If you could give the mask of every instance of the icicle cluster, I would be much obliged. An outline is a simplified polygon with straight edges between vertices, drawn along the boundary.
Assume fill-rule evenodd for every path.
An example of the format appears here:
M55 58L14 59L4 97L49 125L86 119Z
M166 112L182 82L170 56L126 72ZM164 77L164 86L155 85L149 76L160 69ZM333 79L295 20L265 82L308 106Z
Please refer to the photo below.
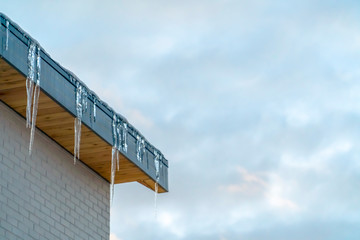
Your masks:
M6 37L5 50L7 51L8 50L9 38L9 22L10 21L6 20Z
M119 151L127 152L127 123L122 121L118 118L116 114L113 114L113 120L112 124L113 138L112 157L111 162L111 200L113 199L114 193L114 185L116 169L118 172L120 167L119 160Z
M30 42L27 59L28 69L28 74L26 80L27 106L26 107L26 127L31 129L29 147L29 155L31 155L34 138L40 91L41 69L41 48L35 43L31 41ZM128 148L127 141L128 127L127 123L120 118L114 113L113 116L112 128L113 134L113 141L111 165L111 200L113 199L114 193L114 183L116 170L119 171L120 167L119 157L120 151L126 153ZM77 159L80 159L80 148L81 132L82 118L88 107L88 92L85 86L82 85L80 81L75 80L76 84L76 116L74 124L75 133L74 136L74 165ZM154 150L154 162L156 174L155 191L155 214L156 216L157 204L158 184L160 180L160 173L162 166L162 154ZM136 155L139 162L143 162L145 151L145 140L141 135L137 134L136 139ZM90 111L90 118L93 113L93 121L96 122L96 114L97 98L93 96L93 108L91 113ZM5 49L8 50L9 38L9 21L6 21L6 42ZM69 78L73 78L71 74Z
M40 93L40 89L41 67L41 58L40 54L41 52L40 47L35 44L31 42L28 53L28 75L26 81L27 100L26 113L26 127L31 128L29 148L29 155L31 155L34 138L35 129L38 106L38 102Z
M139 135L137 135L136 147L137 159L140 162L142 162L145 151L145 142L143 138Z
M75 133L74 146L74 164L76 164L76 159L80 159L80 149L81 131L82 117L83 113L87 111L87 99L88 95L87 91L85 87L81 85L79 81L77 81L76 96L76 116L74 124Z

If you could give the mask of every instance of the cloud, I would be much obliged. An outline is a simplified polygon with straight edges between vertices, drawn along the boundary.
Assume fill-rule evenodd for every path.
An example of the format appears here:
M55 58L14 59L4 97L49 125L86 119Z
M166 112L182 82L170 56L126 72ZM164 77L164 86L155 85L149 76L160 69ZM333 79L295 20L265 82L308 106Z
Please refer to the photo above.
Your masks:
M220 191L225 192L231 194L241 194L242 197L253 197L257 198L262 197L266 190L268 186L268 183L264 180L262 178L266 174L262 173L262 174L251 173L243 167L238 166L235 168L236 172L239 176L239 178L238 183L232 183L225 185L223 185L219 187Z
M158 219L154 219L154 193L135 183L118 185L111 217L112 238L133 239L287 239L291 236L295 239L356 239L359 234L359 201L358 186L360 170L359 157L360 88L359 77L359 4L352 1L280 1L276 2L262 1L151 1L116 2L107 0L100 3L63 1L50 6L46 1L22 2L26 11L18 8L16 4L2 3L2 11L12 17L42 44L56 60L74 72L107 103L126 117L170 160L169 178L171 191L158 197Z
M351 150L353 144L351 142L344 140L346 141L338 141L322 148L316 151L312 152L312 155L303 157L292 156L288 154L283 154L282 159L283 163L292 168L302 169L307 170L312 170L321 172L325 171L329 171L328 166L331 159L341 154L345 154Z
M292 201L288 199L286 199L276 195L269 195L267 197L269 201L270 205L281 208L283 208L291 210L298 210L299 208L299 206L295 203Z
M291 211L298 211L300 210L300 206L294 201L289 199L285 196L283 195L289 194L289 184L287 183L282 179L278 176L273 176L271 187L268 189L265 195L267 201L271 207L273 207L286 211L290 210ZM290 193L291 195L291 190Z
M117 237L114 233L110 233L110 240L122 240L122 239Z
M178 221L179 215L174 212L161 211L158 217L158 221L162 228L165 229L175 235L176 237L181 238L185 235L185 232L183 226L182 228Z
M295 127L300 127L309 124L309 123L314 117L314 113L312 113L313 109L308 107L301 105L303 104L297 104L301 106L292 106L287 109L285 114L286 116L286 120L288 124Z

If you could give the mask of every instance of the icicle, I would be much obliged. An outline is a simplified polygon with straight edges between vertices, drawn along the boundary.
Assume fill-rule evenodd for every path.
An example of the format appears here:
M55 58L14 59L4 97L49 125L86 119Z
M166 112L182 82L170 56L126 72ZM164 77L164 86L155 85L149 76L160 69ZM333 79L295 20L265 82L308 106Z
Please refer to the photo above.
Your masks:
M96 100L94 97L93 111L93 121L96 122Z
M76 164L76 159L79 158L79 148L80 142L79 144L79 139L81 139L81 128L82 108L82 103L81 99L82 95L82 87L79 82L77 82L76 95L76 117L74 123L74 164Z
M144 139L142 139L138 134L137 137L137 143L136 141L137 147L137 160L140 162L142 162L144 153L145 151L145 144Z
M154 154L155 156L154 161L155 169L156 175L155 173L156 178L155 187L154 204L154 207L155 217L157 217L157 203L158 187L158 183L160 179L160 163L162 156L163 155L159 154L156 150L154 150Z
M113 145L117 150L119 145L118 130L117 125L118 119L116 114L114 114L113 117L112 127L113 133Z
M116 163L115 159L116 157L117 151L116 147L113 146L112 148L112 152L111 167L111 203L112 203L114 195L114 183L115 179L116 165L115 167Z
M29 128L30 128L31 124L31 108L33 92L33 85L34 85L33 81L29 78L27 78L26 81L26 86L27 98L26 115L26 127Z
M117 171L119 171L119 152L121 148L122 144L121 131L121 125L119 122L116 127L117 140L116 144L117 152L116 158L117 162Z
M136 152L137 160L141 162L140 153L140 145L141 139L139 135L137 135L136 140Z
M121 147L124 152L127 152L127 125L124 121L121 128L122 132L121 130Z
M120 160L119 156L119 152L117 149L116 154L116 159L117 167L117 171L119 171L120 165L119 159Z
M74 157L73 161L74 159L74 164L76 164L77 147L78 131L78 118L75 118L74 123Z
M74 126L75 131L74 138L74 164L76 164L76 159L80 159L80 149L81 133L82 117L83 113L87 111L87 99L88 95L86 89L79 83L81 82L77 82L76 97L76 113L77 115L75 119Z
M81 130L81 121L80 119L76 117L75 119L74 126L75 131L74 129L75 134L74 139L74 164L76 164L76 160L80 158L80 148Z
M35 85L34 96L33 100L32 115L31 127L30 134L29 154L30 156L32 152L32 146L33 146L35 130L37 113L38 107L38 101L40 93L40 87L39 85Z
M37 80L36 84L39 86L40 86L41 74L41 50L39 46L37 48L37 57L36 61L37 67Z
M119 122L117 125L116 131L118 138L118 143L117 147L118 151L122 151L127 152L127 124L125 122L121 123ZM118 172L119 170L119 163L118 165Z
M117 135L117 127L116 129L117 117L115 113L113 116L112 128L113 132L113 145L112 150L111 169L111 202L113 201L114 191L114 184L116 168L116 164L118 164L118 151L117 146L118 142Z
M83 113L86 112L87 112L88 107L88 103L87 98L88 98L88 94L86 90L87 89L83 87L81 101L82 99L82 112L81 117Z
M35 129L36 125L36 121L38 108L38 104L40 92L41 69L41 58L40 54L41 52L40 47L37 47L37 51L36 68L36 78L35 89L33 95L33 101L31 123L30 141L29 146L29 155L31 155L34 138ZM31 98L30 100L30 113L31 111ZM30 122L27 122L27 126L29 124L30 126ZM34 74L35 76L35 72L34 70ZM29 114L29 118L30 120L30 116ZM32 91L32 89L29 90ZM32 95L32 94L33 93L29 94Z
M154 161L156 176L156 182L159 182L160 178L160 163L162 156L155 150L154 149L154 154L155 156Z
M115 143L118 150L120 150L122 145L121 130L121 124L118 122L119 123L115 124L115 132L112 134L116 134L117 137L116 142L117 143Z
M8 50L9 38L9 22L10 21L6 20L6 39L5 50L7 51Z
M27 100L26 115L26 127L30 129L31 123L31 108L33 93L34 84L35 80L35 53L36 47L34 43L31 43L29 47L28 56L28 75L26 81Z
M112 127L113 143L112 151L111 168L111 204L113 200L114 190L114 184L116 172L116 170L119 171L120 167L120 163L119 152L122 148L126 153L127 149L126 136L127 131L127 127L126 123L121 124L120 121L115 113L113 115Z

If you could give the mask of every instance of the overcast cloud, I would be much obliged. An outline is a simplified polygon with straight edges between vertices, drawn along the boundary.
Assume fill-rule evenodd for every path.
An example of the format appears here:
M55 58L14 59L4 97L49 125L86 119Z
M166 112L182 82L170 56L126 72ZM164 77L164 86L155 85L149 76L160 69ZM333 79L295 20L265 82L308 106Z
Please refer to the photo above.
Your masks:
M147 139L161 150L170 161L169 178L171 192L158 196L158 217L154 218L154 193L137 183L117 185L111 216L111 240L162 239L206 240L333 239L359 239L360 233L360 126L360 6L358 1L316 1L312 0L280 1L201 0L197 1L94 1L2 1L0 9L42 44L54 59L73 72L103 99L136 126Z

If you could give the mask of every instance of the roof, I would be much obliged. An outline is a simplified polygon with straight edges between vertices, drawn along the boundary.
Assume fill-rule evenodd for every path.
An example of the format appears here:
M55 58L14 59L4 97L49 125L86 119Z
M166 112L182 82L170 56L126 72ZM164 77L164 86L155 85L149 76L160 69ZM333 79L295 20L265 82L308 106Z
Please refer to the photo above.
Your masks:
M114 144L113 121L114 114L118 122L127 125L126 138L127 149L119 148L120 158L120 167L115 176L115 184L136 181L154 190L157 178L160 192L168 192L168 160L162 155L160 151L147 141L137 129L128 122L126 118L116 112L102 100L71 72L52 59L39 44L17 25L6 16L0 12L0 100L22 116L26 118L26 79L28 75L28 55L31 43L35 43L39 48L41 67L40 76L41 74L40 94L36 124L37 128L46 134L70 153L74 155L74 120L77 116L76 99L76 94L79 84L88 93L83 102L88 106L88 111L84 111L81 119L82 123L80 151L80 160L106 180L111 182L111 162L112 148ZM144 150L142 159L137 158L139 144L144 140ZM160 168L157 172L155 164L156 155L160 155ZM96 118L93 116L96 111ZM156 173L160 174L159 179Z

